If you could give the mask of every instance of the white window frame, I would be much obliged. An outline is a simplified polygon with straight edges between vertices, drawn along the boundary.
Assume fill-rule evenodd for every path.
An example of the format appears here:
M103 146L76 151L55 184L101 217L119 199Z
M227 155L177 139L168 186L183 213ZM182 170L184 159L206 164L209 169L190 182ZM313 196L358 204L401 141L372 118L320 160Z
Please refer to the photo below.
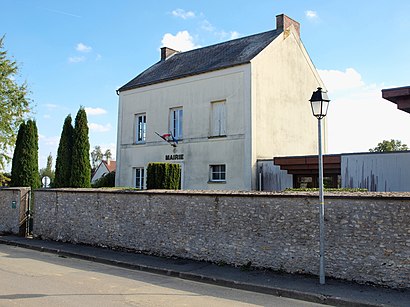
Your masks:
M171 108L170 110L169 123L169 130L172 135L179 141L182 140L183 136L183 108L181 107L177 107L175 108Z
M141 190L145 189L145 182L146 172L144 167L135 167L133 172L134 178L134 187ZM141 177L141 173L142 171L142 175Z
M209 166L209 182L222 182L222 183L226 182L226 164L212 164L210 165ZM220 178L215 178L215 177L219 177ZM217 175L219 176L214 176Z
M146 126L147 128L146 121L146 113L138 113L140 114L135 114L135 143L137 144L141 144L146 143ZM141 120L142 118L142 122Z
M211 108L210 129L210 136L213 137L222 137L227 135L226 126L227 121L226 120L226 102L225 100L222 100L218 101L212 101L211 104Z

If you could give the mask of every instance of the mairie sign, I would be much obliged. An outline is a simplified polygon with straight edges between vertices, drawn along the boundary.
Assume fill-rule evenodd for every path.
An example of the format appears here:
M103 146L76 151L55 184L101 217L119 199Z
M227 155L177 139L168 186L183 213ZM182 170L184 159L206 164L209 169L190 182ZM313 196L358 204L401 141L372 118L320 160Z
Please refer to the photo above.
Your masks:
M169 155L165 155L165 160L184 160L184 154L171 154Z

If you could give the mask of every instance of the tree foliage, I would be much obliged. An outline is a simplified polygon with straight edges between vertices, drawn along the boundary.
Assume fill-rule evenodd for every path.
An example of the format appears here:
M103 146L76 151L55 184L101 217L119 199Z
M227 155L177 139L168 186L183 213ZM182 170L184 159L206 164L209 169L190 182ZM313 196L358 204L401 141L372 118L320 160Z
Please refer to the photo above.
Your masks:
M104 159L104 156L106 161L110 160L112 158L112 154L110 149L107 149L103 154L101 147L102 146L95 146L93 150L90 155L91 157L92 169L95 171L99 165Z
M51 154L51 152L47 158L47 163L46 168L42 168L39 173L40 175L40 179L41 179L46 176L50 178L50 185L53 186L54 186L54 181L55 173L52 168L52 165L53 159Z
M11 186L17 186L30 187L35 189L40 187L40 181L38 169L38 132L36 122L32 120L28 120L27 123L21 123L18 133L12 162L11 181Z
M384 140L378 144L375 148L371 149L368 150L371 152L385 152L398 151L402 151L409 150L408 146L405 144L401 144L403 143L399 140L390 139L392 140L388 141L390 140Z
M16 80L18 79L19 71L17 63L9 58L3 44L4 36L0 38L0 120L0 181L2 181L2 174L6 165L11 159L9 152L11 152L11 148L15 143L20 124L24 121L24 117L30 112L29 103L27 96L28 92L26 83L18 84Z
M71 186L78 188L84 188L91 187L91 168L89 155L90 149L89 139L88 132L88 124L87 117L85 109L81 107L76 115L73 142L72 160L71 175Z
M70 187L70 183L72 162L72 157L73 139L74 129L72 125L72 119L70 113L66 118L64 122L63 129L61 135L57 154L55 172L55 177L54 181L53 186L57 188Z
M179 164L167 163L149 163L147 169L147 189L173 189L175 190L180 189L181 169Z
M90 155L91 155L92 170L93 169L95 170L101 162L103 158L103 154L100 146L95 146L93 150Z
M108 149L104 152L104 156L106 160L106 161L111 160L112 156L111 150L109 149Z

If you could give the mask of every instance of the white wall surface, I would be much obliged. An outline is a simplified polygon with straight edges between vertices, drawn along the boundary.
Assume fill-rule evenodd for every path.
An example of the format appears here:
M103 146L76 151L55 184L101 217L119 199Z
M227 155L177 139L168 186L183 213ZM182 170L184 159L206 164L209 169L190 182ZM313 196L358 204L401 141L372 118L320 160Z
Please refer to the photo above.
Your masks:
M249 73L249 64L241 66L144 87L120 93L118 153L117 154L117 186L134 186L134 180L133 167L146 167L149 162L174 162L165 160L165 155L174 154L184 154L184 161L174 161L182 163L184 180L183 189L243 189L247 190L251 188L250 156L245 153L247 149L244 140L250 124L246 108L246 99L250 97L249 91L250 87L246 77ZM154 133L164 134L169 132L169 109L175 107L183 107L183 139L175 149ZM209 138L211 134L210 122L212 110L211 101L226 100L227 136L219 138ZM145 144L135 144L134 116L139 113L147 113L147 138ZM227 178L226 183L209 183L209 164L226 164Z
M251 61L252 93L252 113L253 123L252 128L253 164L259 159L271 158L275 156L304 155L317 153L317 120L312 114L309 100L313 92L320 86L324 87L318 74L299 38L291 25L290 32L284 32L257 56ZM252 186L256 187L256 180ZM323 139L326 140L326 132Z

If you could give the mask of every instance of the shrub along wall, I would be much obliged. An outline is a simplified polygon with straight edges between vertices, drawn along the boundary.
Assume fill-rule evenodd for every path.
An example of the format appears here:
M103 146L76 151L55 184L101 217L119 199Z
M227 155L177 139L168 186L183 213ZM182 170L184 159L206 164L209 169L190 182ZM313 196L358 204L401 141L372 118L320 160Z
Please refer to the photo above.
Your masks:
M180 189L181 173L181 169L179 164L167 163L149 163L147 169L147 189L171 189L176 190Z
M151 254L180 257L239 265L251 262L252 266L297 273L318 274L319 255L318 208L316 196L260 193L161 191L117 191L73 190L35 190L35 220L33 234L41 238L114 247L124 247ZM349 197L328 195L326 199L326 274L333 277L394 287L410 287L410 198L382 196L376 197Z

